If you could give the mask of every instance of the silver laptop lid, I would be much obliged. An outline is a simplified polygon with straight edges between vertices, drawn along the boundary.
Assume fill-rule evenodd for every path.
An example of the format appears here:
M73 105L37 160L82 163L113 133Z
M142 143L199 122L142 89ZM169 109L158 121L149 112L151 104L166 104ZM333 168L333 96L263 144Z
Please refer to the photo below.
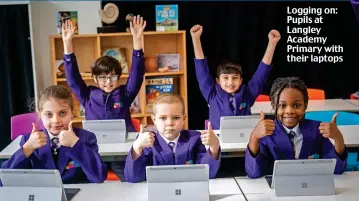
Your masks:
M146 171L147 183L155 183L176 182L181 182L204 181L208 181L209 179L209 168L208 164L194 164L192 165L177 165L155 166L148 166L146 167Z
M303 176L312 175L330 175L334 174L335 167L336 163L336 159L311 159L309 160L305 159L303 160L276 160L274 164L273 175L290 176L294 175L296 176L305 175Z
M276 196L280 197L285 196L306 196L329 195L335 195L334 171L336 162L336 159L311 159L309 160L284 160L275 162L274 170L273 174L272 187L274 187Z
M10 187L55 187L62 188L62 180L60 174L58 170L33 169L0 169L0 178L2 182L3 186Z
M222 143L248 143L250 135L253 130L257 124L260 118L260 115L248 115L246 116L222 116L220 120L220 136Z
M116 143L124 143L127 137L126 124L124 119L115 119L111 120L82 120L83 128L86 130L93 132L96 136L97 140L99 144Z

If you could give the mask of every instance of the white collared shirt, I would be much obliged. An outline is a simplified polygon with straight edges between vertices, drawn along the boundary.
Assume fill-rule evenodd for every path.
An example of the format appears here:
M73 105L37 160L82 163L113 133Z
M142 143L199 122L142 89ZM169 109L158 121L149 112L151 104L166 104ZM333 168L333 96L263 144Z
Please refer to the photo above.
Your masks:
M290 131L294 131L295 133L295 135L293 140L294 142L293 141L295 148L295 158L298 159L299 157L299 156L301 149L303 141L303 136L300 131L299 124L299 123L292 129L290 129L283 125L284 128L287 134L288 135Z
M175 144L173 148L173 152L176 153L176 149L178 140L180 136L180 134L172 141L170 141L164 136L160 134L160 135L165 141L168 146L169 141L170 142L174 142L174 144Z

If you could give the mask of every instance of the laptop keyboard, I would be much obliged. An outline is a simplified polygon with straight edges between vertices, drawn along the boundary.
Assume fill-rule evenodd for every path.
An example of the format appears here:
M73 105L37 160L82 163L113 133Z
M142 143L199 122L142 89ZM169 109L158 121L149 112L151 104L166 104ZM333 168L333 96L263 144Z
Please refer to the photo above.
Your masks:
M64 188L65 193L67 198L67 201L70 201L80 190L80 188Z

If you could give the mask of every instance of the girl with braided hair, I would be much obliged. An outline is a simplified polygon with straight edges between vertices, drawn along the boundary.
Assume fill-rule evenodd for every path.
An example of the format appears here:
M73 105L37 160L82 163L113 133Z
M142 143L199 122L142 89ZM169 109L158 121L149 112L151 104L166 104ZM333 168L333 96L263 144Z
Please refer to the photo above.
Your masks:
M343 137L336 124L336 120L338 113L334 114L330 123L305 119L304 116L308 103L308 95L307 88L304 82L296 77L288 77L275 79L270 92L271 104L275 112L275 120L266 119L262 111L260 120L251 134L245 157L245 168L247 173L250 178L257 178L267 174L272 174L273 169L274 160L307 159L337 159L334 174L342 174L346 168L347 160L347 150L344 142ZM328 138L334 139L334 146L331 142Z

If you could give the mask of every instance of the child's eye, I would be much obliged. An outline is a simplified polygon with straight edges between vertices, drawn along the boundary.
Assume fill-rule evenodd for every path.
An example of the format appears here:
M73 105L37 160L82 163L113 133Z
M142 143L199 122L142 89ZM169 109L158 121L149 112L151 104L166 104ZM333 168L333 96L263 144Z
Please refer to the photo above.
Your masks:
M280 107L282 108L286 108L287 105L285 104L281 104Z
M66 114L66 112L62 111L61 113L60 111L60 116L65 116Z
M294 108L300 108L301 106L301 104L296 104L295 103Z
M228 80L228 77L223 77L224 80Z
M46 118L47 117L51 117L53 115L50 113L45 113Z
M166 120L166 118L165 117L161 117L158 119L162 120Z
M177 117L173 117L173 120L179 120L181 118Z

